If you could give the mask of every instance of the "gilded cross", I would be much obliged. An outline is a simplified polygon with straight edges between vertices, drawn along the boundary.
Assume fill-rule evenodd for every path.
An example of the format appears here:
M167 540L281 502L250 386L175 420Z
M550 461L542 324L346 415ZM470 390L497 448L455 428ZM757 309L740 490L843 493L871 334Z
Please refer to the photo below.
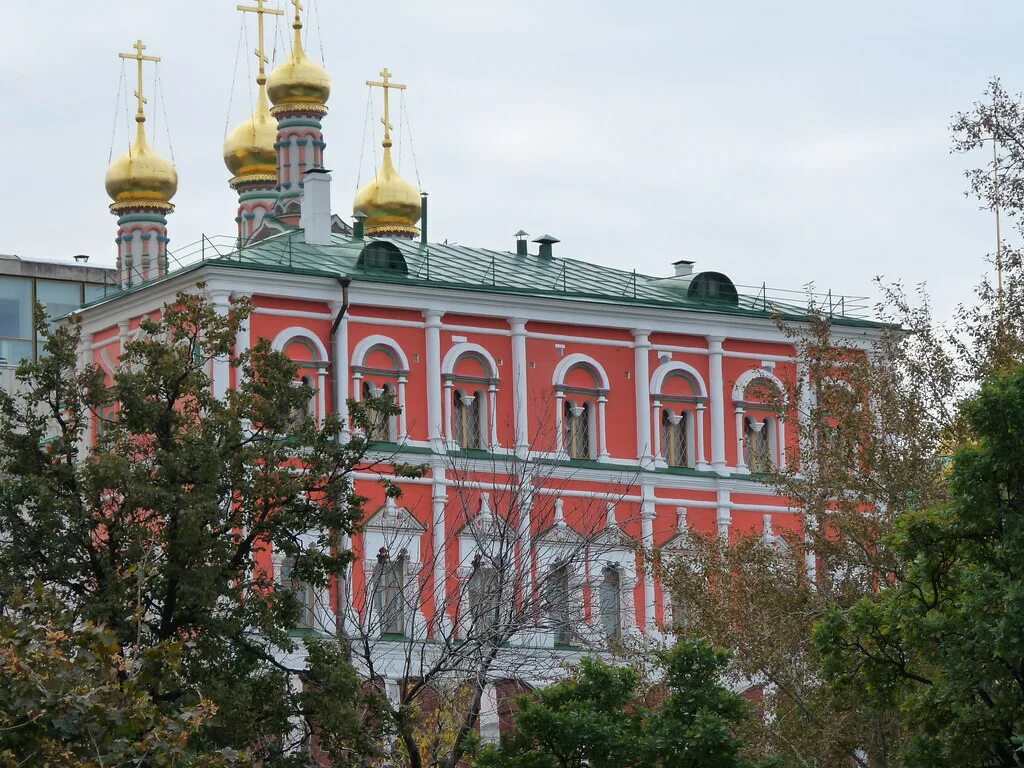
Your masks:
M289 0L295 7L295 15L296 21L301 22L301 14L303 10L303 7L300 0Z
M384 105L382 122L384 126L384 142L390 144L390 132L393 127L390 122L389 115L389 89L405 90L407 85L391 82L391 72L385 67L380 73L381 81L366 81L367 85L373 87L381 87L383 90L383 99Z
M267 0L256 0L256 7L248 6L238 5L237 10L244 12L248 12L257 14L258 26L258 46L255 52L259 62L259 78L264 80L265 72L265 66L269 61L265 54L265 40L264 15L269 14L275 16L285 16L284 11L265 7Z
M144 105L148 103L143 94L143 62L147 61L156 63L161 61L160 57L148 56L142 52L147 48L139 38L133 46L135 53L119 53L119 57L123 59L135 59L137 62L137 70L138 88L134 94L138 101L137 117L144 117Z

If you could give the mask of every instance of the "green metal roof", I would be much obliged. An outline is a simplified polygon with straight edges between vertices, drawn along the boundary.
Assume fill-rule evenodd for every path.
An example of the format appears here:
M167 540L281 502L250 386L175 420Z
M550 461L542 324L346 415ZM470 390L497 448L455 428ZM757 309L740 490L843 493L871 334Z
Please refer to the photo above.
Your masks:
M778 315L791 320L805 319L810 315L806 305L807 295L793 290L791 299L782 301L763 287L745 292L740 285L738 304L687 296L685 283L573 259L552 258L443 243L422 244L415 240L365 238L359 241L350 235L334 233L331 246L307 245L302 230L291 230L237 249L233 238L206 239L170 255L173 263L190 266L196 261L238 268L330 276L346 275L357 281L428 286L441 289L468 290L652 307L721 314L767 317ZM867 306L828 294L828 301L817 301L818 309L830 315L836 324L865 327L882 326L862 316ZM408 270L404 271L366 267L358 261L365 247L376 242L389 244L401 253ZM627 264L632 257L625 250L620 256Z

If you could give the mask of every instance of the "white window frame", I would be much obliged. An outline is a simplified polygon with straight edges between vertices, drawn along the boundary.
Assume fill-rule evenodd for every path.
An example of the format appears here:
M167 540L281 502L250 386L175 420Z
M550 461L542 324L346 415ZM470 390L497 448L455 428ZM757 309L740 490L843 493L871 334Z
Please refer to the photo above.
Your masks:
M404 623L407 628L406 637L410 639L422 639L426 637L426 626L421 599L419 580L423 566L421 556L421 541L426 529L403 507L398 506L394 499L388 498L384 506L364 525L363 540L363 560L365 591L364 614L361 618L365 631L372 636L380 634L374 630L381 618L376 615L375 595L377 584L378 555L383 549L392 558L404 556L404 581L403 590L406 596Z

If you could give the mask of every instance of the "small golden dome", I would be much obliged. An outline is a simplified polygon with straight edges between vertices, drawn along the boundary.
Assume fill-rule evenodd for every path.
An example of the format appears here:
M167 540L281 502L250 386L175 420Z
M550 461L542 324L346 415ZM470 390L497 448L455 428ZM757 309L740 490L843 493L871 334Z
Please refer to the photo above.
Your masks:
M234 177L233 181L244 181L257 180L250 177L263 177L276 178L277 164L277 153L275 146L278 131L277 122L270 113L265 84L260 84L258 100L256 107L249 119L237 126L227 137L224 144L224 160L227 167Z
M366 235L403 235L413 237L420 233L417 224L422 214L422 201L420 191L400 176L393 166L390 140L384 143L384 157L381 169L376 178L363 187L357 194L353 206L354 213L363 213L366 217L364 226Z
M111 211L137 206L153 207L171 210L170 201L177 191L178 177L173 165L154 151L149 145L145 135L144 124L145 118L141 115L136 118L138 126L136 140L128 153L113 162L107 170L105 182L106 191L113 201Z
M269 98L276 107L298 106L319 108L326 112L326 104L329 98L331 86L330 78L326 71L307 56L304 50L301 39L302 22L297 18L294 23L295 37L290 58L275 68L270 74L268 82Z

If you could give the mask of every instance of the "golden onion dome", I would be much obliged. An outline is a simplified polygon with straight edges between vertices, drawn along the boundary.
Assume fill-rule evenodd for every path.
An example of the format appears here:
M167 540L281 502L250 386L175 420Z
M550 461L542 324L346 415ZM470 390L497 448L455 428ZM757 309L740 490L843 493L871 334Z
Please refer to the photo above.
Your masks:
M239 125L226 137L224 145L224 162L234 177L231 182L239 181L270 180L276 179L277 163L277 153L275 146L278 131L277 122L270 113L265 84L261 83L256 107L249 119Z
M330 78L326 71L307 56L302 45L301 36L302 23L297 17L293 25L295 36L291 56L271 72L268 81L268 90L270 99L276 108L297 107L318 108L326 112L326 104L330 95L331 83Z
M171 211L170 201L177 191L178 177L173 165L154 151L149 145L144 130L145 116L139 115L137 119L137 137L129 152L112 163L107 170L105 181L106 191L113 201L111 211L137 206L162 208Z
M421 231L415 226L420 219L422 211L421 193L416 187L401 177L393 166L390 139L384 142L384 156L381 169L376 178L364 186L356 195L353 206L353 212L366 215L364 226L366 235L394 235L414 237Z

